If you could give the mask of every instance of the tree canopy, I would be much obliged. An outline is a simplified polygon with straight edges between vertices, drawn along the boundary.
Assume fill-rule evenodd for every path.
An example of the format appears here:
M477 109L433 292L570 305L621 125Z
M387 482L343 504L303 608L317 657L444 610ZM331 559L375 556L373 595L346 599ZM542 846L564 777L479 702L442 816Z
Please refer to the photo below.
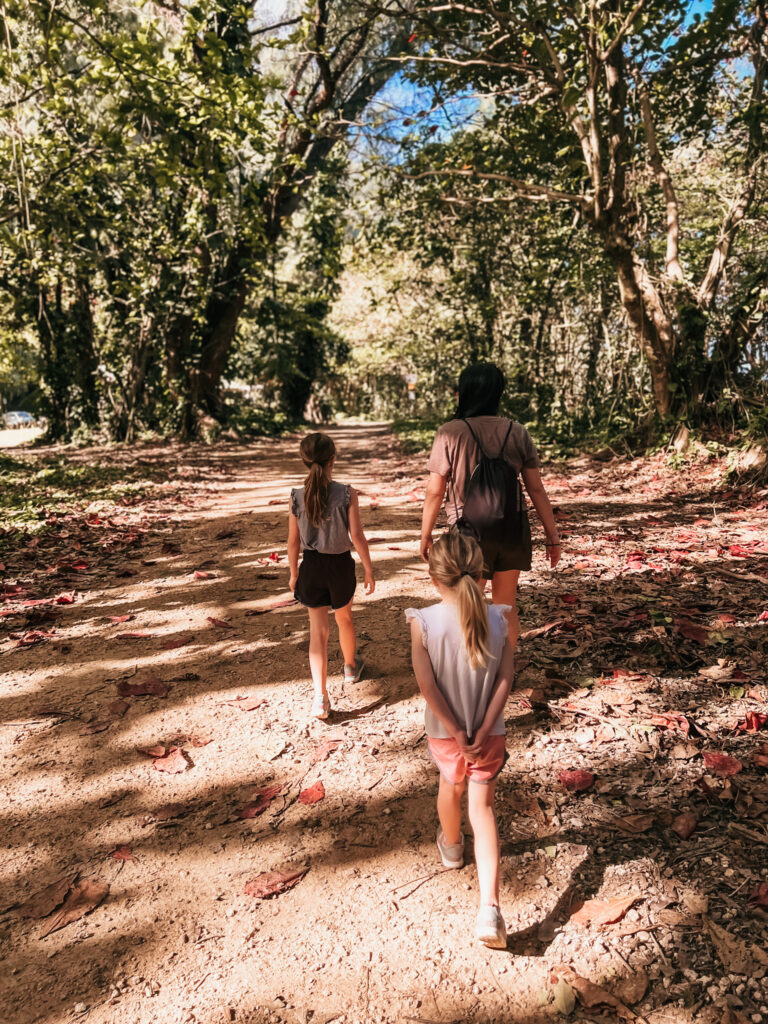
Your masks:
M443 414L459 369L470 360L494 359L508 374L510 411L556 430L636 423L639 418L755 417L764 405L767 279L765 92L768 26L764 3L724 0L693 7L678 0L554 3L299 0L279 5L216 0L193 3L98 0L3 0L0 258L0 386L5 396L37 403L55 437L95 430L128 440L144 429L193 435L217 422L256 427L339 411L399 415L411 408L407 380L415 377L416 411Z

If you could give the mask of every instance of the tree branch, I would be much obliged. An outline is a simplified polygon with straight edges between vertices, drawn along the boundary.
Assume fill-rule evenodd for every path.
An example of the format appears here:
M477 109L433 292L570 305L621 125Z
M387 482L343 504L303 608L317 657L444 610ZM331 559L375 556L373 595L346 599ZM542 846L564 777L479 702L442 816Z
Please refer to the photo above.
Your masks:
M589 204L589 197L567 192L536 183L525 182L505 174L489 172L478 172L474 169L460 170L426 171L415 174L402 174L408 180L420 180L430 177L436 177L445 176L471 178L482 180L498 181L511 186L515 189L517 194L516 198L522 197L542 201L553 201L575 203L583 207ZM467 197L467 201L487 202L492 201L510 201L508 197L477 197L473 199Z
M650 164L665 199L666 207L666 226L667 236L665 262L666 273L672 280L680 282L684 281L684 274L679 259L679 208L675 188L662 160L658 147L649 94L646 84L635 67L633 72L640 104Z

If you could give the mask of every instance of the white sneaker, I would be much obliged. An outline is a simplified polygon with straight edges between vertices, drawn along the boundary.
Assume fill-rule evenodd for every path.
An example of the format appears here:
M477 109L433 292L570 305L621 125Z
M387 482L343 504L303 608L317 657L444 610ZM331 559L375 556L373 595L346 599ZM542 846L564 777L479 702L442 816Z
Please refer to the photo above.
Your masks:
M492 948L503 949L507 947L507 935L506 926L498 906L491 905L480 906L477 917L475 933L477 940Z
M443 865L447 868L458 869L462 867L464 863L464 836L460 835L460 841L455 844L446 844L442 831L438 829L437 838L437 847L440 854Z
M316 718L321 719L327 719L330 712L330 701L327 694L318 694L314 697L311 709L311 715Z

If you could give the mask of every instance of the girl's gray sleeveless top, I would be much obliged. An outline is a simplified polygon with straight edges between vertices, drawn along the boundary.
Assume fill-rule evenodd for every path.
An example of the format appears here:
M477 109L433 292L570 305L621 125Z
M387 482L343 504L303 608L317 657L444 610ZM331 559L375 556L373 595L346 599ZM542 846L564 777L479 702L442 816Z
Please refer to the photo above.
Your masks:
M298 521L302 550L313 550L326 554L339 554L351 550L352 546L349 535L348 511L350 500L350 487L332 480L329 489L328 504L318 527L311 522L305 508L303 487L291 489L291 511Z

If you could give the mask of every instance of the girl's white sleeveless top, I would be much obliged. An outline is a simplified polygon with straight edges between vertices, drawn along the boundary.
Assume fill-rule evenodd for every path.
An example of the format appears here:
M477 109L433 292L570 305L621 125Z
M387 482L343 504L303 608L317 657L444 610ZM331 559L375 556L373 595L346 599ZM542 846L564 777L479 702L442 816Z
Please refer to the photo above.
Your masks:
M511 606L501 605L488 605L489 635L487 644L490 654L485 665L473 669L470 665L455 603L440 603L421 609L405 609L406 620L416 619L420 624L423 644L429 656L437 686L459 724L471 739L481 725L490 701L502 654L508 635L508 626L505 614ZM428 738L450 738L447 730L427 705L425 712L425 728ZM491 730L492 736L505 734L504 716L502 712Z

